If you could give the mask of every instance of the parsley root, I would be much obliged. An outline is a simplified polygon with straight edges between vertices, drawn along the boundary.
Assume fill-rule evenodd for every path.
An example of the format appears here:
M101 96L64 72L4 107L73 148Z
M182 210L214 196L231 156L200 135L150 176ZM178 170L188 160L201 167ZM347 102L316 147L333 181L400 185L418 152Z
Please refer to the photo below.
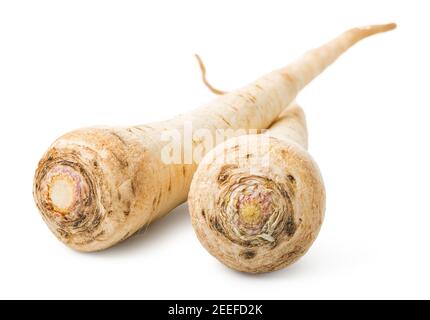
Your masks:
M311 50L300 59L284 68L272 72L240 90L226 94L193 112L162 122L146 125L123 128L115 127L98 127L82 129L66 134L55 141L40 161L34 178L34 198L44 220L57 238L72 248L82 251L93 251L105 249L125 239L154 220L168 213L175 207L186 200L192 177L197 167L197 160L186 161L187 155L186 144L193 148L201 148L207 141L193 138L190 142L184 141L184 160L174 163L165 162L162 156L167 144L163 137L163 132L175 130L183 142L185 134L184 123L192 123L194 132L204 128L214 135L217 129L265 129L277 118L287 104L293 101L298 92L350 47L365 37L395 28L394 24L351 29L318 49ZM203 148L206 152L211 148Z
M325 192L322 178L316 164L307 152L307 133L304 114L301 108L293 103L264 135L246 135L231 139L212 150L204 157L195 174L192 182L188 201L194 229L200 241L209 252L224 264L236 270L253 273L267 272L282 268L294 262L306 252L316 238L323 220L325 205ZM217 161L221 156L229 160L224 162ZM267 156L269 161L263 161Z

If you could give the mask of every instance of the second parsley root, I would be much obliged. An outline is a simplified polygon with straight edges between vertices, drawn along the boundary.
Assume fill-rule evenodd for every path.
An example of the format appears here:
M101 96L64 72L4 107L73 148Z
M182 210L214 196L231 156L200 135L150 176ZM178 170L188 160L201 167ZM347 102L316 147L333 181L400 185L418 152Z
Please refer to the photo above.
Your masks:
M325 206L325 192L322 178L316 164L307 152L307 133L303 110L295 105L288 108L282 117L263 135L247 135L231 139L212 150L203 160L193 178L188 201L194 229L200 241L207 250L224 264L236 270L253 273L273 271L288 266L305 254L317 236L323 221ZM217 161L224 156L225 162Z

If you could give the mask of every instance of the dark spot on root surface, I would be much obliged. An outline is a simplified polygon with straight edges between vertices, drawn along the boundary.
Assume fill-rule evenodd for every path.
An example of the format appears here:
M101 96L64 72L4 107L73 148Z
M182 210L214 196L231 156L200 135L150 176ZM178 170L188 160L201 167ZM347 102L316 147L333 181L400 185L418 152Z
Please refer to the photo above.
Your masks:
M255 251L247 250L246 251L242 251L239 255L244 259L248 260L252 259L256 256L256 252Z
M122 144L127 145L127 144L121 136L115 132L111 131L110 130L111 135L112 135L118 139Z
M101 230L98 234L94 236L94 239L98 239L99 238L105 234L105 231L103 230Z
M293 177L295 176L289 175L287 177L289 181L293 184L297 183L296 182L295 178Z
M84 240L80 241L76 241L75 244L79 246L82 246L87 245L95 241L96 239L93 237L89 237L91 238L88 238Z
M206 215L205 210L202 210L201 213L202 217L205 218L206 218Z
M284 198L286 199L290 199L290 196L287 190L283 189L281 189L281 193Z
M131 232L127 232L121 239L120 241L123 241L130 237L131 234L129 233Z
M59 228L56 229L58 230L56 230L59 235L65 239L69 238L69 236L70 236L68 232L63 229Z
M227 124L228 127L231 127L231 123L228 121L222 116L220 116L221 120L226 124Z
M157 202L157 206L159 206L161 201L162 193L162 192L160 189L158 196Z
M289 216L286 223L285 228L285 233L290 237L294 235L296 231L297 227L292 216Z
M74 222L72 226L76 229L80 227L84 221L83 220L82 218Z
M140 131L141 132L145 132L145 131L142 127L138 126L136 126L132 127L136 130Z
M133 196L137 195L136 194L136 188L133 180L131 183L131 188Z
M101 218L98 214L97 217L93 220L92 224L94 228L95 227L98 226L101 222Z
M126 207L126 208L123 212L125 216L128 216L130 214L131 210L131 202L129 201L127 201L125 205Z
M232 147L231 150L236 151L239 149L239 145L236 145Z
M221 184L225 182L229 177L230 176L229 171L238 167L234 165L224 165L221 169L218 175L217 180L219 184Z
M124 159L118 156L115 152L111 152L111 153L113 156L118 162L122 168L127 168L128 166L128 164L127 160Z
M224 231L217 218L216 217L212 219L210 223L213 229L219 233L223 235L224 235Z
M249 94L248 99L251 103L255 103L257 100L255 96L251 95L250 96Z
M306 250L300 246L296 246L293 250L285 254L284 257L286 257L288 259L294 259L302 255L306 252Z

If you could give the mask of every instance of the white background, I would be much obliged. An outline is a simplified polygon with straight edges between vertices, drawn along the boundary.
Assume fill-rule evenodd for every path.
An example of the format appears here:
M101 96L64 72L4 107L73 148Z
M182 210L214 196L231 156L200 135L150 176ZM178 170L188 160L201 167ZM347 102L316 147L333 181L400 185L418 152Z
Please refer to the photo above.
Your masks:
M429 150L430 124L429 82L430 28L428 1L216 1L16 1L0 2L0 135L1 139L0 228L0 298L253 298L257 299L336 298L430 298L430 154ZM319 164L325 179L328 200L325 221L321 234L308 254L293 266L275 273L253 276L230 271L208 254L199 243L191 227L186 206L179 207L170 215L152 225L149 230L109 250L93 254L83 254L72 251L56 240L42 221L32 200L32 179L38 160L56 137L78 127L94 125L129 125L161 120L192 109L214 98L202 84L194 53L200 53L208 67L208 77L216 86L229 90L242 86L268 71L283 66L308 49L319 45L350 27L391 21L398 22L398 30L365 40L352 49L301 93L299 101L307 114L310 136L310 151Z

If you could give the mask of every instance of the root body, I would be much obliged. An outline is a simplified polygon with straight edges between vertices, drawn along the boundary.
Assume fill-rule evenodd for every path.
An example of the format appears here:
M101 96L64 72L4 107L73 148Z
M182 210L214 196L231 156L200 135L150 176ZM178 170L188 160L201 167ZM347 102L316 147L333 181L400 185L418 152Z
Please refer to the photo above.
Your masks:
M41 160L35 174L34 195L35 201L45 221L57 238L73 248L82 251L94 251L107 248L127 238L141 228L169 212L175 207L186 200L192 177L197 167L196 161L186 161L184 123L191 123L194 130L205 129L213 136L218 129L267 129L301 89L328 66L342 53L358 41L372 34L388 30L392 25L386 25L350 30L320 48L312 50L302 58L290 65L265 76L239 90L221 96L213 102L194 111L167 121L148 125L123 128L85 128L66 134L53 143ZM225 215L237 217L237 223L233 231L219 224L232 239L242 238L242 230L254 229L259 233L246 240L251 242L270 241L279 231L280 220L271 220L263 204L282 190L283 181L266 181L277 186L271 194L268 186L248 190L249 194L246 198L236 199L240 205L239 214L234 214L227 203ZM161 158L168 143L162 135L167 131L178 133L180 143L184 142L180 149L184 151L182 162L170 163ZM209 151L207 139L194 139L188 143L194 149L202 149L204 154ZM242 174L233 170L226 170L226 176ZM254 195L259 192L267 200L263 200ZM287 206L287 202L277 205Z
M305 254L317 236L323 221L325 206L325 193L323 181L318 167L306 150L307 142L307 133L303 111L298 106L288 107L284 115L263 135L247 135L232 139L212 150L201 162L192 182L189 198L189 205L193 226L200 241L209 252L226 265L236 270L253 273L273 271L288 266ZM230 160L227 165L216 160L227 154L226 158ZM265 148L255 148L251 153L248 146L265 146Z

